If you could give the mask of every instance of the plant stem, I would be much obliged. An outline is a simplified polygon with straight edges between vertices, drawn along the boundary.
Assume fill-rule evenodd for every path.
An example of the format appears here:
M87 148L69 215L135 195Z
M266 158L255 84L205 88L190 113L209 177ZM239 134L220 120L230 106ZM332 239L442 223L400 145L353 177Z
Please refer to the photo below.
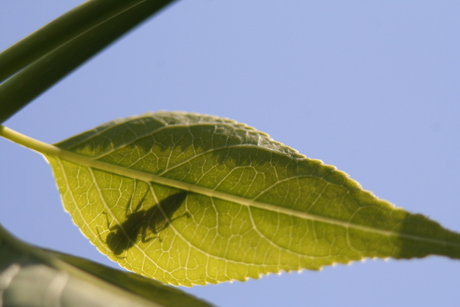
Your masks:
M57 155L60 150L59 148L37 140L22 134L0 124L0 136L1 136L15 143L44 155Z

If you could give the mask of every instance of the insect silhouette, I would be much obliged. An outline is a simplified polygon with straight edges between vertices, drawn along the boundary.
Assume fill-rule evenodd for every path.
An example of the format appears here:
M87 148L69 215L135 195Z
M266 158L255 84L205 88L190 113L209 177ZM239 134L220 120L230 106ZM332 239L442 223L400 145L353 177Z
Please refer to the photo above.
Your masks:
M107 219L108 227L111 232L107 236L105 242L115 255L119 255L132 247L138 242L139 238L144 243L148 242L155 238L159 238L159 233L166 228L175 220L185 215L188 216L188 214L184 214L171 220L173 214L179 209L187 196L187 192L183 191L169 196L147 210L139 210L145 200L142 200L137 206L134 212L130 213L126 213L126 220L122 223L110 227L108 217Z

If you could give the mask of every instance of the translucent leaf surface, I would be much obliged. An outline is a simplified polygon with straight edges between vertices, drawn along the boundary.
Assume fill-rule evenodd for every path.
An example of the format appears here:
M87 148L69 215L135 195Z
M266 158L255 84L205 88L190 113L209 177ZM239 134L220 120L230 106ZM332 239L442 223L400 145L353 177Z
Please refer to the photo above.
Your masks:
M18 240L11 236L0 225L0 306L138 306L156 306L183 307L188 306L205 307L210 305L191 296L177 289L171 288L151 279L144 278L136 274L115 270L95 263L88 260L32 246Z
M272 140L269 136L245 125L227 119L175 112L158 112L111 122L57 144L58 149L37 149L46 155L52 166L65 207L81 230L100 251L129 270L175 285L190 285L256 278L263 274L304 269L316 269L336 263L347 263L369 257L413 258L436 254L456 258L460 257L460 235L446 230L436 223L421 215L409 213L375 197L334 167L325 165L321 161L309 159L290 148Z

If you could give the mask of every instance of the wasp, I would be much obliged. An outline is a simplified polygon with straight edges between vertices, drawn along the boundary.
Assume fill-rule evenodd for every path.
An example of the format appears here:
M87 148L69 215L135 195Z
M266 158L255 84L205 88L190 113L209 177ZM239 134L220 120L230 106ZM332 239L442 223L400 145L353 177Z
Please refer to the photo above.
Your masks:
M108 228L110 231L105 240L107 245L115 255L119 255L128 250L140 241L146 243L156 238L159 238L159 233L166 228L175 220L187 214L172 219L172 215L178 210L184 201L187 195L187 191L183 191L169 196L147 210L139 210L144 201L140 202L132 213L126 212L126 220L122 223L110 227L108 218L107 217Z

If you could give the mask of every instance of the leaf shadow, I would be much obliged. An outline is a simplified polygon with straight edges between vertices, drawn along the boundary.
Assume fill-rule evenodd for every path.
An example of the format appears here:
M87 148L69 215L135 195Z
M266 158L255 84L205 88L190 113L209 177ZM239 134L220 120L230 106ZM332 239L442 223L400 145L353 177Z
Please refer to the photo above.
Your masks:
M120 255L131 248L139 242L146 243L154 239L161 239L158 234L171 225L173 221L184 216L188 216L187 213L173 219L172 216L181 206L186 198L188 192L182 191L171 195L162 200L157 204L146 210L139 210L145 200L145 196L138 204L134 212L126 214L126 220L123 222L110 227L108 218L107 218L109 233L105 239L105 243L116 256Z
M210 116L200 116L196 114L187 114L179 112L158 112L156 113L147 113L137 117L131 117L107 123L56 144L60 148L65 149L106 162L144 171L158 174L175 165L196 157L202 154L209 154L216 158L215 162L219 164L223 163L228 159L234 160L235 166L249 165L256 160L258 164L271 161L274 157L261 154L256 148L268 150L274 155L289 156L300 156L297 152L272 140L269 136L246 125L229 120ZM131 163L138 160L139 165Z

